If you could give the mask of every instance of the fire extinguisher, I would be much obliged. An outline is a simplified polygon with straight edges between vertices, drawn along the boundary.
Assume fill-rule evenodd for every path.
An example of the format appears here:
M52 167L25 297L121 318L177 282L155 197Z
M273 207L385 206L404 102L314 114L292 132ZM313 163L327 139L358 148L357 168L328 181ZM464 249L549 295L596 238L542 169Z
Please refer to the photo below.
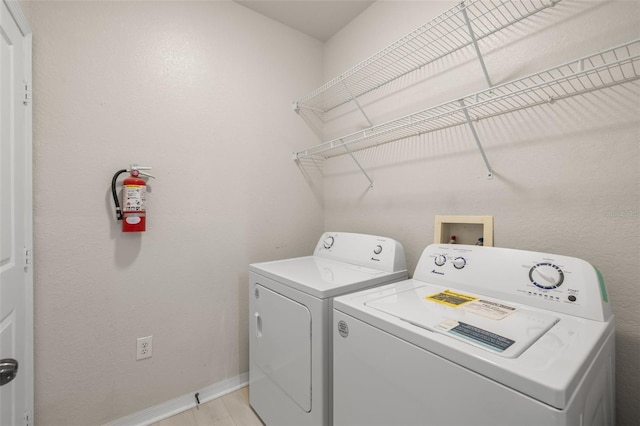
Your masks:
M112 179L112 193L114 200L117 220L122 221L122 232L143 232L146 228L146 181L139 176L154 178L154 177L140 170L150 170L152 167L141 167L133 164L129 169L123 169L116 172ZM124 179L122 189L123 197L122 210L119 202L116 190L116 181L121 173L129 172L130 176Z

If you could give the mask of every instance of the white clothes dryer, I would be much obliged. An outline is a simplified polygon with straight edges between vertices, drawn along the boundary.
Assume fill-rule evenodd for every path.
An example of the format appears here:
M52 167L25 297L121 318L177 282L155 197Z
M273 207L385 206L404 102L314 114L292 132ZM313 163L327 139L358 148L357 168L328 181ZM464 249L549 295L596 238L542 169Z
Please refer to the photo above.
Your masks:
M339 297L334 302L334 425L445 425L614 426L614 320L602 276L593 266L580 259L552 254L488 247L440 244L426 247L412 279Z
M402 245L393 239L377 236L349 233L329 232L322 235L312 256L260 263L250 265L250 383L249 392L250 404L266 425L331 425L331 364L332 344L331 333L333 298L350 292L406 279L408 275Z

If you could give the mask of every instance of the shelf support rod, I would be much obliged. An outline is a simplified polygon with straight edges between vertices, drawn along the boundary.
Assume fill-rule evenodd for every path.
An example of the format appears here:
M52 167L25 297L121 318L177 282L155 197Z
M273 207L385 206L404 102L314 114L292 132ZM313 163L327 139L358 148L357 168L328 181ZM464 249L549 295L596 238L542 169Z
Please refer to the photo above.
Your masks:
M344 80L343 79L343 84L348 93L351 98L351 100L355 103L362 114L368 123L369 127L373 127L373 124L364 111L357 99L353 94L349 88Z
M373 181L358 161L352 152L347 145L343 142L343 146L347 152L353 160L369 182L370 183L369 188L373 190Z
M486 178L491 179L493 176L493 171L491 167L487 158L479 137L467 109L465 104L464 99L460 99L459 102L473 136L475 140L480 152L487 169L488 174Z
M466 6L464 0L460 5L462 13L464 17L471 39L483 72L485 78L489 88L494 87L491 81L481 52L478 45L477 40L467 13Z
M306 109L312 111L320 113L325 113L326 111L322 109L302 104L300 104L297 102L293 102L292 107L293 111L297 113L302 109Z

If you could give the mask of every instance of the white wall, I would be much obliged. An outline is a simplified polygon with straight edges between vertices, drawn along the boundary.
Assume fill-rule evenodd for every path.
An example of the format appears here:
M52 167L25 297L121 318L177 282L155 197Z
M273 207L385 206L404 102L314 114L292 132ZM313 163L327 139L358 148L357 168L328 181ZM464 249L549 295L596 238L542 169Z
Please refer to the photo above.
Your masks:
M368 182L347 155L325 161L325 228L386 235L401 240L407 253L409 270L413 270L424 246L433 242L434 215L493 215L495 219L495 245L563 254L585 259L603 271L616 317L617 335L617 412L619 425L634 424L640 416L637 396L640 392L640 310L636 309L640 296L638 260L640 256L640 82L636 82L482 121L475 124L496 176L487 181L484 164L467 127L458 127L356 153L376 184L374 190L368 190ZM640 2L599 2L564 1L553 8L480 43L493 83L501 83L640 37ZM467 49L360 100L375 124L487 88L472 49ZM455 4L454 2L378 1L325 44L325 81L349 68ZM364 121L353 106L336 111L325 126L326 140L364 127Z
M38 425L77 425L102 424L248 371L247 309L248 263L311 253L323 227L322 187L291 161L290 152L308 145L313 132L291 110L291 101L322 82L322 44L231 2L54 2L21 3L33 29L34 51L35 263L35 417ZM115 171L134 163L153 166L146 234L124 235L115 223L109 184ZM153 358L135 362L136 338L153 334Z

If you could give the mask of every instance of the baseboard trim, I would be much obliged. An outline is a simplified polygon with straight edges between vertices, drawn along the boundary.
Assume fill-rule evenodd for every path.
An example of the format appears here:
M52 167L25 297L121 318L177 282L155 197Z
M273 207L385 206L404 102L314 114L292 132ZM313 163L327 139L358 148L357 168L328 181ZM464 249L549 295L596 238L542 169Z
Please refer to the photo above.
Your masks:
M149 425L195 407L196 403L194 399L194 394L198 391L201 404L207 402L232 392L247 385L249 380L248 371L232 378L226 379L199 390L176 398L121 418L105 424L104 426L142 426Z

